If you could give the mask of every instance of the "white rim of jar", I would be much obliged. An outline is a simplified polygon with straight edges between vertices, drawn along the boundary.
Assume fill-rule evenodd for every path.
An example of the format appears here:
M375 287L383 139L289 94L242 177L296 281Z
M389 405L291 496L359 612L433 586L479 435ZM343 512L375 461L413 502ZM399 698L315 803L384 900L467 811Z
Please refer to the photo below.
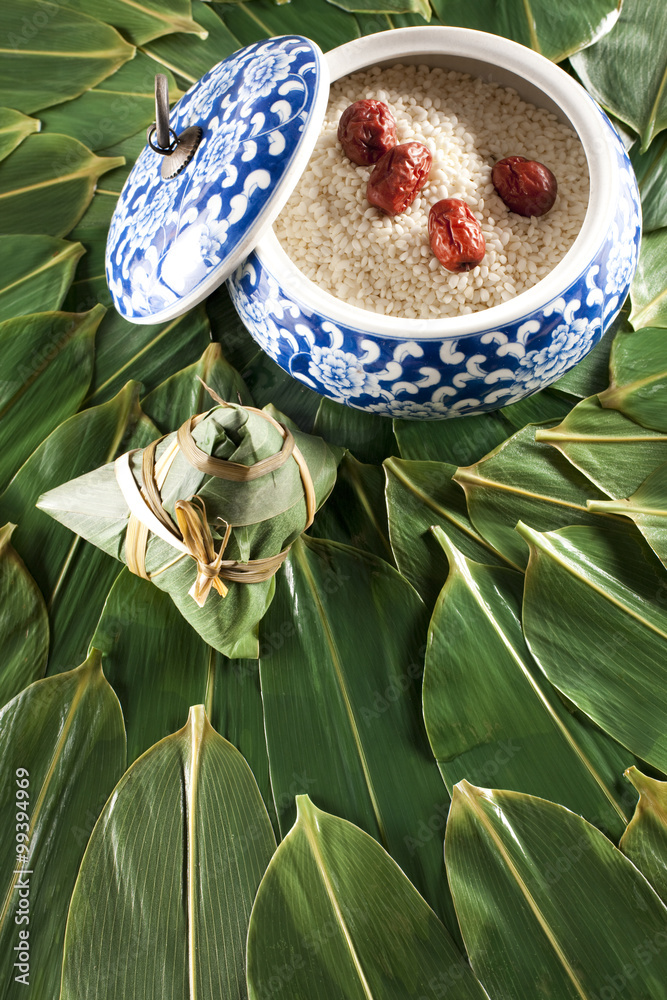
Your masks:
M615 212L618 182L615 153L609 139L608 126L593 99L573 78L543 56L513 41L476 30L452 27L427 26L392 30L358 38L326 53L332 82L360 70L369 69L381 62L424 56L424 64L428 65L428 56L433 54L474 59L492 66L504 67L534 86L559 107L578 135L586 154L589 176L589 201L582 226L572 246L551 272L530 288L504 303L461 316L430 319L418 319L384 315L349 304L323 289L303 274L283 249L272 228L262 237L255 248L258 258L277 281L283 293L293 298L305 311L315 313L334 323L376 336L402 339L457 338L474 335L514 323L531 315L559 296L587 270L605 240Z

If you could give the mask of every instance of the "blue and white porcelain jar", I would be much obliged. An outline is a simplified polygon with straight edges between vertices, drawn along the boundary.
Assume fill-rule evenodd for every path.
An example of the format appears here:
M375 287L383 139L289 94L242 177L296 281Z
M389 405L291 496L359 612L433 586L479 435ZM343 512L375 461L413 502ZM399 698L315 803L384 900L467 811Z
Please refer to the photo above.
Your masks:
M390 66L399 62L448 67L514 88L526 100L550 110L572 126L584 146L590 175L590 199L582 230L565 258L539 283L504 304L457 318L418 320L384 316L342 302L307 279L286 254L271 229L227 282L236 309L255 340L279 365L310 388L338 402L387 416L427 419L479 413L507 405L553 383L592 349L615 318L626 296L636 266L641 232L640 203L635 176L621 141L607 117L579 84L547 59L507 39L461 28L426 27L394 30L349 42L326 55L333 80L371 66Z

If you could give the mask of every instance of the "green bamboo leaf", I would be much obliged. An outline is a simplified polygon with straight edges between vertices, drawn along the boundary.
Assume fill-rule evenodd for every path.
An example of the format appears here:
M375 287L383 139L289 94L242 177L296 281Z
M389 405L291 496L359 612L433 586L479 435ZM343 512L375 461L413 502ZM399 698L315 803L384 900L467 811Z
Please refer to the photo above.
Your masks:
M611 385L598 396L602 406L620 410L628 417L637 423L654 430L667 432L667 416L664 403L664 388L667 381L667 335L663 329L648 327L637 331L620 334L614 342L610 359Z
M509 38L528 46L555 62L560 62L570 55L595 42L612 29L618 19L620 4L615 0L589 0L584 5L577 0L561 0L556 8L549 0L478 0L472 3L466 0L431 0L434 10L445 24L481 30Z
M252 0L252 2L241 2L224 8L222 15L225 24L243 46L264 38L291 32L304 35L312 39L325 51L359 36L358 25L353 15L331 6L327 0L293 0L289 3L278 7L270 0Z
M310 531L310 536L352 545L356 548L375 555L393 564L394 560L390 543L384 494L384 478L380 467L359 462L347 452L338 468L336 485L326 504L321 508Z
M390 458L385 461L386 493L390 538L397 566L402 574L415 587L429 609L434 607L447 573L446 559L431 530L433 524L442 527L468 557L487 563L501 564L507 561L476 530L469 519L464 492L451 480L456 467L438 462L413 462Z
M424 718L431 746L449 791L462 777L473 783L531 793L563 804L602 828L615 841L622 835L636 799L620 778L633 756L586 721L571 714L538 668L526 645L521 626L522 575L511 569L483 565L465 557L439 527L433 530L448 559L450 571L435 608L430 626L423 687Z
M622 121L629 125L640 135L643 149L647 148L655 135L667 126L667 54L664 43L664 7L658 0L623 0L620 17L613 31L590 48L574 57L571 63L584 85L595 99Z
M517 527L532 549L526 575L523 612L524 633L532 653L553 685L617 741L653 765L667 771L667 665L665 659L667 578L660 563L640 537L591 527L572 527L542 534L521 523Z
M578 403L560 425L536 429L535 441L553 445L581 472L604 493L613 498L627 497L632 494L655 467L667 460L667 433L659 433L642 427L615 410L603 408L596 396Z
M78 1000L83 993L90 1000L183 998L242 1000L246 996L245 943L253 898L276 846L271 825L251 771L239 752L211 728L202 705L192 708L186 727L153 746L126 772L104 810L90 840L71 901L66 932L61 1000Z
M418 14L426 23L431 20L432 12L429 0L328 0L329 3L346 11L354 13L377 14Z
M644 235L641 244L638 265L630 290L631 307L630 322L635 330L645 327L667 327L667 287L665 283L665 262L667 258L667 229L661 229Z
M207 34L204 40L202 33L198 36L177 34L164 35L149 42L143 50L164 67L175 73L190 85L196 82L213 66L240 48L242 44L227 28L221 19L208 3L201 0L192 0L192 15L194 20Z
M606 495L599 490L554 448L535 440L536 426L529 425L508 439L475 465L457 469L452 478L464 491L471 520L478 532L515 567L523 569L529 557L525 542L514 530L517 522L522 519L539 530L549 530L573 524L596 524L599 519L587 506L588 498L607 499Z
M116 28L134 44L139 45L156 37L174 32L194 34L203 39L207 33L192 19L190 0L95 0L95 13L102 20ZM68 6L78 11L86 11L90 4L85 0L68 0Z
M92 641L102 652L105 674L119 695L126 724L128 743L128 761L132 762L166 734L176 732L187 719L190 705L200 700L206 704L207 714L215 728L241 751L251 767L269 812L273 809L270 785L257 661L228 660L206 645L178 612L170 598L153 585L123 570L110 590Z
M0 788L0 813L4 834L0 848L2 874L0 888L0 963L4 979L3 997L12 1000L31 994L43 1000L57 1000L59 994L63 943L69 901L86 844L105 801L125 768L125 737L119 701L102 674L99 654L94 652L78 669L33 683L0 712L0 759L3 767ZM27 853L19 855L19 832L27 832ZM13 963L20 962L24 945L28 945L28 962L15 968Z
M642 204L642 226L645 233L667 226L667 135L661 135L650 144L646 151L642 153L639 141L631 148L630 157L637 178Z
M29 313L59 310L73 278L77 263L86 250L81 244L40 235L0 236L0 321Z
M626 770L626 777L640 794L635 813L620 842L620 847L623 852L645 876L663 901L667 901L667 782L654 779L642 773L635 766Z
M71 230L83 214L93 195L95 186L100 175L121 163L123 158L103 158L95 156L86 146L67 136L55 134L39 134L28 137L0 166L0 233L35 233L62 236Z
M565 417L572 404L556 393L547 389L523 400L490 413L445 419L438 421L416 421L398 420L393 422L401 457L408 460L445 462L460 466L474 463L500 444L510 435L527 424Z
M104 150L141 130L145 145L146 129L155 119L154 79L157 72L165 72L165 68L140 51L137 56L95 87L69 102L44 109L39 113L43 127L50 132L62 133L77 139L94 151ZM172 74L166 69L170 102L176 101L182 95Z
M41 125L39 120L25 116L20 112L10 108L0 107L0 161L6 157L29 135L40 130Z
M101 305L86 313L80 314L57 312L37 313L0 322L0 353L3 357L3 380L0 384L0 489L5 487L11 477L36 448L62 421L76 412L87 391L92 373L95 333L105 311Z
M250 360L240 368L244 380L250 389L257 405L262 406L272 403L295 422L299 427L309 433L313 432L315 419L322 401L322 397L283 370L263 351L254 351ZM228 335L220 330L218 335L228 351ZM246 353L242 345L238 351L239 355ZM239 337L239 341L243 342L243 337ZM231 358L237 364L232 353ZM253 341L254 349L258 346Z
M283 835L294 820L294 795L306 792L328 809L361 826L384 846L453 932L457 933L442 871L441 831L445 824L449 798L430 753L420 713L419 695L426 630L425 608L410 585L387 563L348 547L302 536L276 577L276 596L260 627L260 673L271 781Z
M9 523L0 528L0 643L3 653L2 671L0 675L0 707L43 674L47 661L49 641L49 631L47 611L40 591L10 541L16 525Z
M34 506L42 493L100 465L132 447L142 447L159 434L156 427L142 414L138 404L139 385L130 382L115 398L103 405L85 410L66 420L39 446L17 473L0 498L0 523L11 521L19 525L14 534L14 544L44 595L49 611L51 630L49 673L72 668L85 654L108 592L119 571L118 562L77 537Z
M111 74L134 55L135 49L113 28L85 12L71 10L77 0L65 7L47 0L12 0L11 4L4 4L0 16L0 102L27 113L77 96ZM95 3L96 12L103 18L102 3ZM91 6L82 2L80 6L86 9Z
M328 399L322 398L314 421L313 432L320 435L332 444L347 448L360 462L381 464L385 457L396 453L397 446L392 427L392 421L382 416L345 406Z
M250 1000L255 1000L286 989L292 998L316 997L320 1000L403 1000L408 996L431 1000L446 995L454 1000L483 1000L486 996L440 921L396 864L371 837L352 824L318 809L306 794L297 797L297 821L275 853L260 886L251 917L248 940L248 983Z
M605 513L614 513L624 515L632 519L660 560L667 568L667 462L650 474L630 499L607 501L588 501L589 510Z
M167 433L194 414L204 412L211 407L211 397L205 386L209 387L221 398L228 401L252 405L252 398L240 375L224 358L221 347L218 343L210 343L198 361L167 379L142 400L142 410L163 433Z
M563 807L530 795L478 788L463 781L455 789L445 843L448 873L472 968L492 997L526 1000L549 996L563 1000L599 1000L618 996L656 998L662 995L667 975L667 911L641 874L598 829Z

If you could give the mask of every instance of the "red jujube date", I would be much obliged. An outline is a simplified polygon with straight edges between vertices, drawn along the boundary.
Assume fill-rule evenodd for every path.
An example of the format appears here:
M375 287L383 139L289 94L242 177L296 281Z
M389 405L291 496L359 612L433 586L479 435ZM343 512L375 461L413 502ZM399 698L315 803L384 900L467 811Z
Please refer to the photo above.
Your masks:
M523 216L540 216L546 214L553 206L557 193L557 181L551 170L543 164L535 160L529 160L522 156L508 156L495 164L492 170L492 182L500 197L510 210Z
M388 106L382 102L368 99L355 102L344 111L340 118L337 135L344 152L351 161L359 165L369 165L374 164L397 143L396 122Z
M442 265L450 272L459 273L468 271L480 264L485 255L485 240L480 225L467 204L462 199L448 198L435 203L430 210L428 224L430 242L433 252Z
M416 140L392 147L377 163L370 176L367 187L367 198L370 204L390 215L395 215L404 212L414 200L426 182L432 165L432 155L426 146Z

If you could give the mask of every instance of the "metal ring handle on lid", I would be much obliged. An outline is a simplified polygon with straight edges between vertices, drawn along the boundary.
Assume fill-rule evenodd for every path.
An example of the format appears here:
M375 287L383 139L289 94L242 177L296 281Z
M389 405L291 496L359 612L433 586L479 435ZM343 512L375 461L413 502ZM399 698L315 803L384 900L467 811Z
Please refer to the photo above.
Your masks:
M167 77L163 74L155 74L155 99L156 117L155 122L147 131L147 141L152 150L164 157L161 167L161 177L166 180L173 178L183 170L192 159L202 137L202 129L197 126L191 126L178 135L169 126L169 94Z

